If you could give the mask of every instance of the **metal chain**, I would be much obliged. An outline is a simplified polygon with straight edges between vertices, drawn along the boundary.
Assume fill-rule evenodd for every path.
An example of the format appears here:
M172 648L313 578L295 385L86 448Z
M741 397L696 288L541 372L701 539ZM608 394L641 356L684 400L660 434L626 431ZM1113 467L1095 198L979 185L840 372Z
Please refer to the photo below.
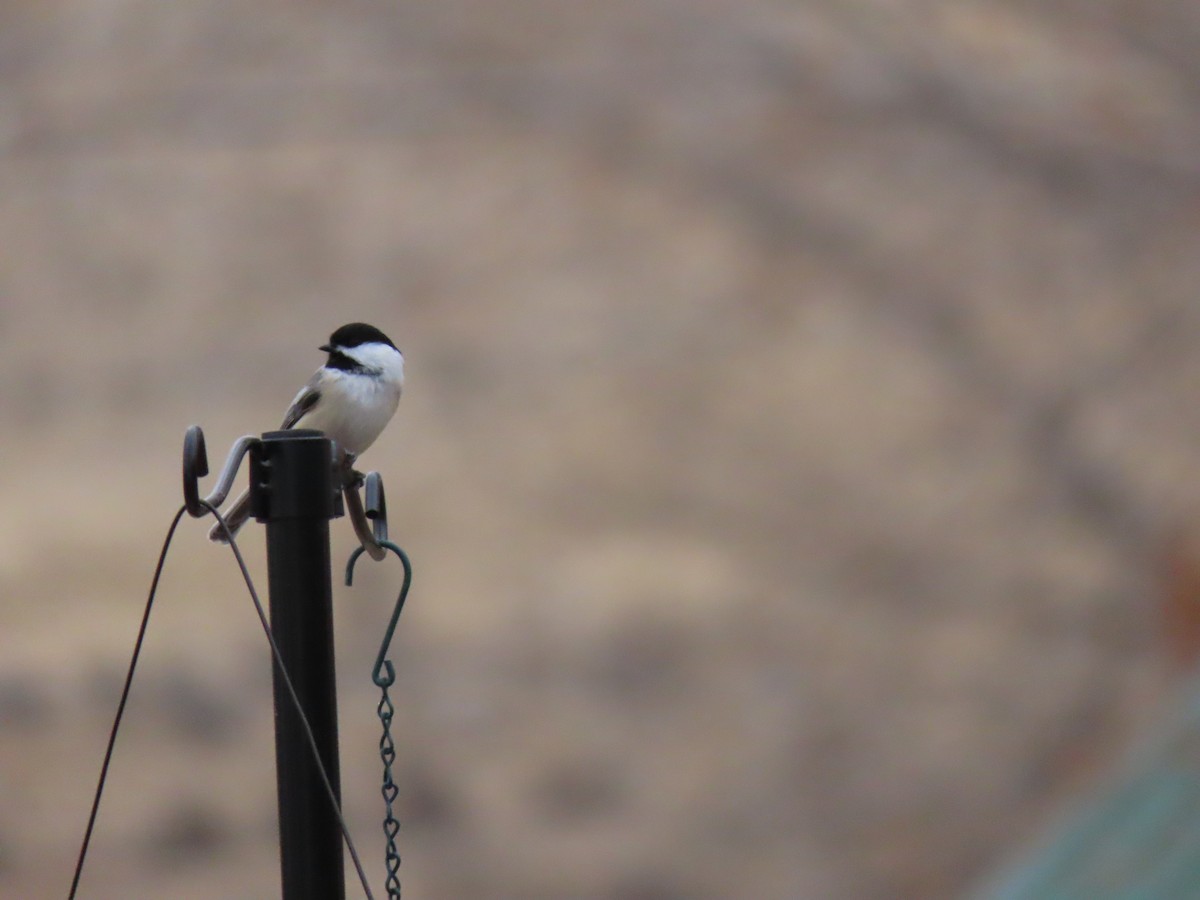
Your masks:
M385 858L387 875L386 888L388 897L398 900L401 896L399 873L401 858L398 852L396 839L400 829L400 823L393 815L393 804L397 797L399 789L393 779L392 767L396 754L390 731L394 708L388 695L387 686L382 686L381 691L382 695L378 708L378 713L382 726L382 734L380 742L380 756L383 763L383 775L381 792L385 805L385 817L383 821L383 828L386 840Z

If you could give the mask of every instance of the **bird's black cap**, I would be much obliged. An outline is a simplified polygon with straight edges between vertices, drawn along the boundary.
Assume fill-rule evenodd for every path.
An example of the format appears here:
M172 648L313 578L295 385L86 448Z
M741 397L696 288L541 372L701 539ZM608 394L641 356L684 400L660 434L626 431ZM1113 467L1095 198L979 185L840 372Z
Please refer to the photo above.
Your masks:
M392 341L381 331L373 326L363 323L351 323L342 326L332 333L328 343L318 348L327 352L333 352L334 347L351 348L370 343L382 343L397 349Z

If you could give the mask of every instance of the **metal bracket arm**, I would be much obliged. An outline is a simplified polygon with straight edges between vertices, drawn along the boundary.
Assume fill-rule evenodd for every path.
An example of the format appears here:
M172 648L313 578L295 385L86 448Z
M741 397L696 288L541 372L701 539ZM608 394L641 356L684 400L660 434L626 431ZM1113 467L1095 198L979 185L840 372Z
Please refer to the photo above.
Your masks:
M378 472L372 471L364 477L351 469L347 474L342 488L347 512L361 545L374 560L381 561L386 555L385 543L388 539L386 501L382 478ZM365 507L359 492L359 484L365 482Z
M186 431L184 444L182 469L184 502L189 515L198 518L208 514L209 507L217 508L224 502L232 487L242 460L246 454L261 444L260 438L252 435L245 435L237 439L228 454L214 490L200 502L198 479L207 475L209 471L204 435L200 425L193 425Z

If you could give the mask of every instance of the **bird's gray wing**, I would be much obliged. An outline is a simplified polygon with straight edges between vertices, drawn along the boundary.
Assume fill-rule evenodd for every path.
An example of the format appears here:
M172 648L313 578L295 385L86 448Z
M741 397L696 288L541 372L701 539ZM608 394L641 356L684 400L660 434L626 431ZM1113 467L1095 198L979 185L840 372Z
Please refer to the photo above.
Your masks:
M294 427L301 418L316 405L321 396L321 391L316 387L315 378L297 395L292 404L286 412L281 428L286 430Z

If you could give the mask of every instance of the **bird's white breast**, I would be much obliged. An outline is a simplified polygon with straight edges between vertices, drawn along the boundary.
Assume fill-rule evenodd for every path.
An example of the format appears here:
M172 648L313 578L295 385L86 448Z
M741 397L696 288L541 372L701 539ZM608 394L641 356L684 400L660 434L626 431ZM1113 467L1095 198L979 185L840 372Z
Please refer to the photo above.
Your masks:
M299 419L294 427L320 429L344 451L357 456L363 453L378 437L393 415L398 405L403 384L403 358L389 347L379 347L388 353L362 354L362 363L377 367L378 374L364 374L326 368L321 375L319 388L321 396L315 407Z

